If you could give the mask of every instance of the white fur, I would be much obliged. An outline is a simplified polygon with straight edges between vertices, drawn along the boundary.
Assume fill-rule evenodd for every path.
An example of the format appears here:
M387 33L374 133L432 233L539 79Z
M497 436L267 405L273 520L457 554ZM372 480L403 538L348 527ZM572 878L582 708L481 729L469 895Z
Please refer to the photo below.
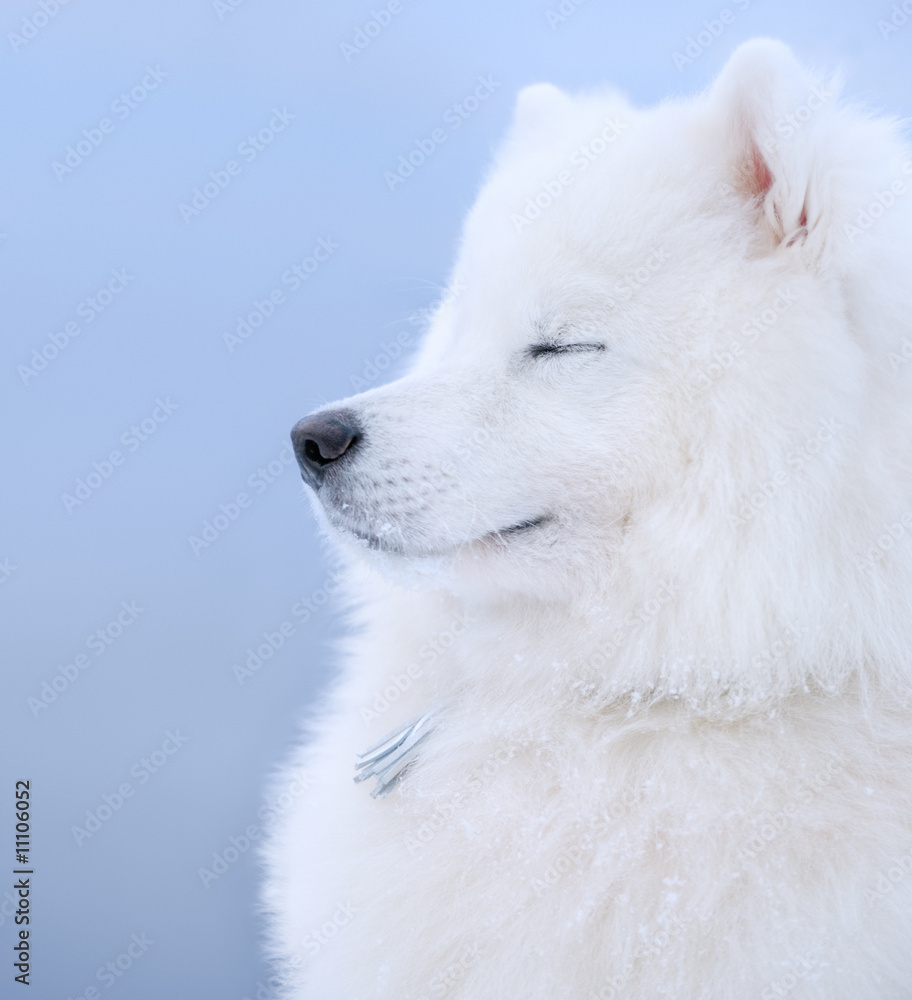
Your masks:
M288 771L306 770L309 788L282 817L266 850L270 945L292 997L309 1000L598 998L895 1000L912 997L912 407L912 160L894 125L840 102L833 83L804 71L782 44L759 39L740 48L707 95L641 112L610 91L573 98L543 84L522 92L512 130L468 220L450 294L407 377L342 402L363 422L364 439L320 496L320 515L347 560L355 628L340 676ZM399 787L385 800L352 783L354 753L414 714L444 704L444 717ZM531 359L526 348L557 338L607 347ZM527 225L523 207L550 185L559 194ZM605 131L595 159L573 155ZM546 514L551 520L521 531L504 530Z

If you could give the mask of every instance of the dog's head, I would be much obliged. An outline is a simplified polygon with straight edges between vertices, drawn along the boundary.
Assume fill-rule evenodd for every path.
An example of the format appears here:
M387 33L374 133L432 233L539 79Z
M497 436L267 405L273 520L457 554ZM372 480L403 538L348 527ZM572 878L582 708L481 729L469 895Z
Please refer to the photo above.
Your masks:
M342 401L301 420L291 433L302 472L334 534L387 566L440 571L456 590L462 584L555 597L581 586L618 586L631 601L643 600L671 576L693 595L715 615L740 599L766 615L819 618L820 595L796 587L796 569L806 557L824 573L832 571L832 523L851 502L847 470L857 461L858 414L875 394L907 391L870 373L889 353L892 333L884 325L885 270L898 273L899 263L881 249L908 237L908 209L896 193L870 230L858 232L858 212L884 192L912 187L912 172L888 126L839 107L833 85L804 71L782 44L758 40L740 48L708 94L638 112L613 92L573 98L545 84L521 92L512 131L468 220L451 287L407 376ZM748 650L767 630L757 618L743 643ZM702 635L723 630L717 618L703 623ZM866 311L874 320L860 328L857 315Z

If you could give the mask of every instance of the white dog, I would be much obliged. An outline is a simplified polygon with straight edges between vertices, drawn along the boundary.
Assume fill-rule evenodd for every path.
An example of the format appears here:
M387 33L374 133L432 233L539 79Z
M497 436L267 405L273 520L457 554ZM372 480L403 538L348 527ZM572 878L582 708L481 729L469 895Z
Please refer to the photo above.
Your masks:
M407 377L326 408L295 425L292 440L324 524L348 559L355 630L342 672L282 783L303 769L308 787L278 823L266 852L272 951L292 997L310 1000L589 1000L910 999L912 991L912 159L894 124L840 103L834 82L804 72L784 45L763 39L740 47L707 95L640 112L611 90L573 98L546 84L522 91L511 132L468 220L451 288Z

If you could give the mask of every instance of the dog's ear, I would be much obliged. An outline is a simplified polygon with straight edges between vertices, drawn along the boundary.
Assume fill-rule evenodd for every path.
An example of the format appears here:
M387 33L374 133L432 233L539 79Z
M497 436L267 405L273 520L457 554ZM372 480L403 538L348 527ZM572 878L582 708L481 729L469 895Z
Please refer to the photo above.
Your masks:
M510 137L514 142L533 141L552 135L573 112L574 100L554 85L547 83L540 83L524 87L518 94L510 133Z
M738 194L757 208L758 222L764 226L775 245L805 242L812 231L823 223L827 164L828 136L835 111L836 83L825 83L802 68L787 45L768 39L756 39L737 48L709 93L714 113L721 126L728 182Z

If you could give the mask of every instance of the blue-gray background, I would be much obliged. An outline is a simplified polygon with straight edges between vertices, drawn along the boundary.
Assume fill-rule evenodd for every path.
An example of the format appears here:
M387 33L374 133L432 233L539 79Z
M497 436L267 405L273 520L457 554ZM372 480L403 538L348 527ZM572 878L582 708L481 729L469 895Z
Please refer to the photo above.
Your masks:
M20 995L12 967L13 791L15 779L31 780L34 834L32 995L43 1000L100 996L265 1000L270 972L260 959L255 850L237 851L261 807L265 779L294 739L299 718L327 678L338 624L325 604L305 621L292 610L301 601L322 602L328 572L297 474L280 459L292 423L316 405L352 393L354 376L367 385L396 350L383 346L418 336L421 312L440 295L459 231L520 86L545 79L572 89L613 81L640 104L703 88L738 42L761 33L781 37L813 64L845 67L849 92L899 115L910 113L912 23L887 32L891 1L731 0L732 22L685 66L674 59L723 10L723 0L644 3L403 0L382 31L356 37L383 3L274 0L68 0L5 0L0 8L0 271L3 289L0 364L3 514L0 535L3 690L0 732L0 997ZM423 138L442 126L447 140L393 192L383 178ZM233 158L243 167L198 214L182 217L179 206ZM224 337L277 287L286 299L233 351ZM257 672L239 677L234 668L285 621L295 630ZM336 248L296 291L280 280L322 241ZM494 80L493 93L455 130L450 109L473 92L480 76ZM132 452L120 439L168 398L176 406ZM237 147L275 119L273 109L287 110L285 127L249 161ZM95 972L125 953L133 934L153 943L108 985ZM86 304L122 268L131 280L89 323ZM68 172L53 169L85 131L102 140ZM145 80L143 99L125 118L111 106ZM137 607L102 645L88 637L117 620L124 601ZM95 463L102 467L86 500L66 503ZM221 511L228 508L206 546L190 544ZM168 730L190 738L170 755L161 751ZM80 331L61 348L48 347L70 322ZM118 808L105 807L125 781L133 791ZM104 465L112 449L125 457L120 466ZM53 356L38 372L33 350ZM114 131L93 133L107 117ZM230 507L242 491L250 506Z

